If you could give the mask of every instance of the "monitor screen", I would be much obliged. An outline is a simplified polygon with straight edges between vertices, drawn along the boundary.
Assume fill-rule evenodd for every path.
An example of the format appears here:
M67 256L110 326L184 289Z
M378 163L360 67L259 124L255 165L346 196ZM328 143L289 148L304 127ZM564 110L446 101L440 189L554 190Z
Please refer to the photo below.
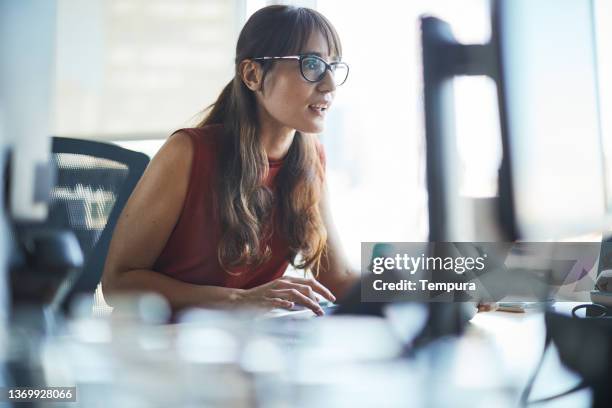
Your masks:
M56 2L24 1L0 1L0 130L2 141L11 150L9 194L11 218L20 221L40 221L47 217L47 200L52 174L49 169L49 158L51 143L50 133L53 108L53 96L55 49Z
M599 120L596 53L593 4L591 0L501 0L494 2L493 23L494 42L498 51L501 124L505 142L505 150L513 210L514 224L518 237L522 239L543 239L568 237L602 230L611 223L607 211L612 208L612 203L607 200L605 166Z

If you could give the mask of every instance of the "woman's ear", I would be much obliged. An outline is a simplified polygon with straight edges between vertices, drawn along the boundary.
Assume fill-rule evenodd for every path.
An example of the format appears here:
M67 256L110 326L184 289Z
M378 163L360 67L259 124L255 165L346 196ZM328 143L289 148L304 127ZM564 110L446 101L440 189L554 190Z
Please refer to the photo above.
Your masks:
M260 64L254 61L249 59L245 59L240 63L239 67L239 71L241 78L243 82L250 90L255 91L259 91L262 87L263 70Z

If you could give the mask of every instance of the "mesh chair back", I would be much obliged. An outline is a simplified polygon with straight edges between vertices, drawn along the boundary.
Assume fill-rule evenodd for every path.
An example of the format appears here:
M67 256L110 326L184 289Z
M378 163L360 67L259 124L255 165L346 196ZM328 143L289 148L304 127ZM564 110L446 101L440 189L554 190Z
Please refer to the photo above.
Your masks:
M74 232L80 244L85 260L82 274L65 282L54 301L56 307L61 306L65 308L76 294L86 292L93 294L100 280L110 241L118 218L126 202L149 162L149 158L145 154L128 150L116 145L94 141L54 137L52 147L52 156L57 172L57 182L51 193L48 222L52 227L67 228Z

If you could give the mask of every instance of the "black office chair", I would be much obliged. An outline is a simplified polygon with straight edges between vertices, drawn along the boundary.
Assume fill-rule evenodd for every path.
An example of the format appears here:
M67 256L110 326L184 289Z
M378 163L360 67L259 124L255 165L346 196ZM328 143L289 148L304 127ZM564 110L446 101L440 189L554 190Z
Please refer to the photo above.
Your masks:
M111 238L118 218L126 202L149 162L149 157L142 153L132 151L112 144L86 140L54 137L52 141L52 158L57 170L57 181L50 198L48 223L49 227L66 228L74 232L83 252L84 262L81 275L68 277L51 303L51 308L65 310L75 296L81 293L91 293L92 297L100 281Z

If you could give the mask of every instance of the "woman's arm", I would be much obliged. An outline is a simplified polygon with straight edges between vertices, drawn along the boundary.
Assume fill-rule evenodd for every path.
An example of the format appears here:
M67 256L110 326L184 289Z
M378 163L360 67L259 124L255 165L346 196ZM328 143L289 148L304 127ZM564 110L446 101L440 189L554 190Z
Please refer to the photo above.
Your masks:
M112 306L112 296L122 293L136 292L155 292L167 299L173 310L179 310L184 308L197 306L206 307L235 307L242 303L244 290L221 287L196 285L183 282L149 269L130 269L118 274L111 284L103 280L103 289L106 301Z
M187 134L178 133L170 137L151 162L131 195L118 220L110 245L102 277L102 284L105 295L111 297L118 292L133 291L154 291L164 296L170 303L173 308L201 305L231 305L240 300L242 291L237 289L196 285L183 282L152 270L153 265L166 243L179 217L187 192L193 154L192 142Z
M359 271L351 270L346 256L342 248L341 244L332 216L329 206L329 199L326 185L324 188L320 203L320 211L328 234L327 241L326 250L322 258L318 279L323 285L331 290L337 298L341 299L346 295L351 287L357 283L360 277Z

